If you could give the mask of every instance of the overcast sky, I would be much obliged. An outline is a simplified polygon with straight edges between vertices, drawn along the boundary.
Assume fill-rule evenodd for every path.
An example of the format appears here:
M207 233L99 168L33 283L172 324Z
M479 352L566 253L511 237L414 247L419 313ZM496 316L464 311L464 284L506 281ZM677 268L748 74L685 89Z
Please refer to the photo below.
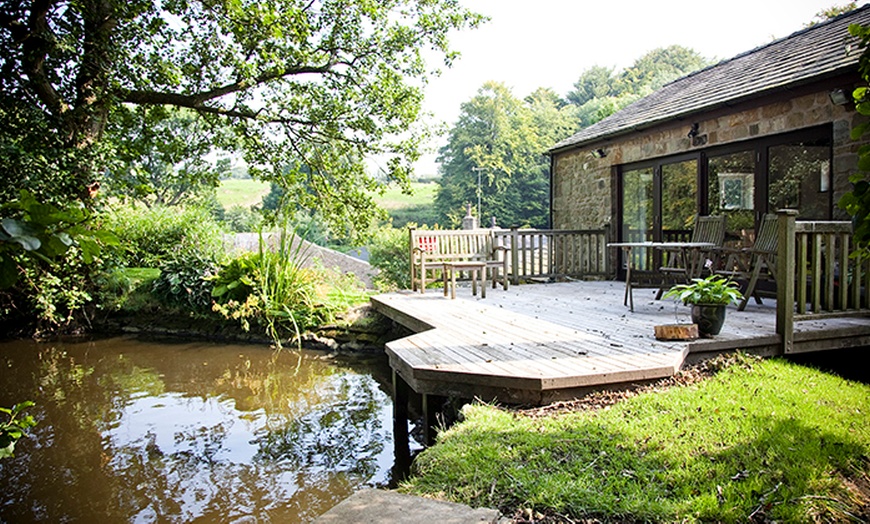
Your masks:
M622 69L650 50L676 44L693 49L708 59L726 59L802 29L822 9L847 3L842 0L679 0L463 0L465 7L491 17L490 21L478 29L455 34L451 40L453 48L461 52L461 58L427 86L424 108L434 114L435 122L455 123L462 103L472 98L484 82L491 80L503 82L512 89L515 96L524 97L539 87L550 87L564 97L583 71L595 65ZM426 156L416 167L418 175L435 174L437 167L433 153ZM435 150L443 144L443 138L429 145Z

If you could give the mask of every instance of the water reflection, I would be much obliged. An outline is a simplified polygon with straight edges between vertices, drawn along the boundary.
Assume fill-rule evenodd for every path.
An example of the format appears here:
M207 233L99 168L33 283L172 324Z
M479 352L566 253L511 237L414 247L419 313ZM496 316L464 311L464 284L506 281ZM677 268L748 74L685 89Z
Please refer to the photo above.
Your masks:
M328 360L315 353L305 353L300 361L290 352L277 355L261 347L197 344L153 344L123 338L75 344L40 344L21 342L0 344L0 406L31 398L38 404L32 413L39 422L31 437L18 445L15 458L0 462L0 474L6 486L0 495L0 522L54 521L184 522L310 521L361 487L388 484L393 457L391 400L383 384L389 372L384 358Z

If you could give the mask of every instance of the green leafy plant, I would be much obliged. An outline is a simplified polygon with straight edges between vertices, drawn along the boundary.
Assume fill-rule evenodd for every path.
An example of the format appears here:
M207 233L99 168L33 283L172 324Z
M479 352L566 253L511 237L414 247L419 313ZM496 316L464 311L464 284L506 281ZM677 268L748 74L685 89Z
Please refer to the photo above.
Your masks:
M385 226L380 228L375 232L369 245L369 263L379 271L375 279L376 285L382 290L386 291L398 289L408 289L410 285L410 264L408 252L408 234L407 229L399 229L389 226ZM417 227L412 222L408 227Z
M858 147L858 172L851 175L848 180L852 183L852 190L843 194L837 205L851 215L854 229L853 238L860 250L866 253L870 248L870 175L870 145L865 142ZM852 94L856 112L865 116L870 115L870 26L853 24L848 27L850 35L859 39L859 46L862 50L858 68L863 84L857 87ZM856 141L865 139L865 135L870 131L870 123L863 119L851 131L851 138Z
M13 456L15 445L22 437L26 435L26 430L36 425L37 423L32 416L23 414L23 411L35 405L32 401L25 401L14 405L12 408L0 407L0 413L9 418L5 421L0 421L0 459Z
M357 280L347 276L341 276L310 262L308 250L309 245L284 220L278 233L271 234L260 231L258 252L244 254L224 264L216 274L208 279L213 284L212 297L216 300L213 309L228 319L238 320L246 331L254 321L262 327L278 348L282 348L282 341L292 337L299 344L301 333L311 328L334 320L337 313L361 301L365 294Z
M0 223L0 289L10 288L17 282L25 259L30 258L50 264L56 259L66 254L71 248L76 247L85 263L90 264L99 257L104 247L118 245L118 238L108 230L91 227L89 223L93 217L93 213L80 204L72 204L63 208L51 204L39 202L30 192L21 189L18 200L3 205L0 211L5 216ZM26 255L19 259L17 255Z
M672 287L663 295L667 298L675 298L687 304L704 305L727 305L741 300L743 296L737 283L720 275L713 274L705 278L694 278L689 284L679 284Z
M212 281L213 288L211 294L219 303L226 303L230 301L244 301L255 290L257 275L257 270L260 264L260 253L245 253L223 264L218 272L208 280Z
M212 302L211 295L213 286L208 280L217 270L218 264L214 258L206 254L185 250L166 259L160 266L160 275L154 282L152 288L153 294L162 304L194 313L206 313L210 311Z
M125 246L124 264L130 267L159 267L163 262L172 258L180 251L196 252L203 256L218 259L223 253L223 232L221 226L206 209L200 207L170 208L160 206L150 209L144 209L131 206L118 207L106 215L108 222Z

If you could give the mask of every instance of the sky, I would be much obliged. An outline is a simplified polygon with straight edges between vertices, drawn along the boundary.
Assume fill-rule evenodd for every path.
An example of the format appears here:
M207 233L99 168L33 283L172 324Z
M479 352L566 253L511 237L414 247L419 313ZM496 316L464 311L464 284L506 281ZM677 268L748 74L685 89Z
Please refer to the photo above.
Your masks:
M451 46L462 54L452 67L430 81L426 89L424 110L433 114L432 123L454 124L459 116L460 104L471 99L486 81L500 81L512 89L514 96L524 97L539 87L549 87L564 97L584 70L596 65L623 69L647 52L657 48L679 45L693 49L708 59L726 59L802 29L823 9L846 4L846 0L732 0L726 1L680 0L463 0L462 4L472 10L488 16L492 20L475 30L467 30L451 35ZM427 153L415 167L418 177L437 173L436 153ZM431 141L428 148L434 152L447 141L444 137Z

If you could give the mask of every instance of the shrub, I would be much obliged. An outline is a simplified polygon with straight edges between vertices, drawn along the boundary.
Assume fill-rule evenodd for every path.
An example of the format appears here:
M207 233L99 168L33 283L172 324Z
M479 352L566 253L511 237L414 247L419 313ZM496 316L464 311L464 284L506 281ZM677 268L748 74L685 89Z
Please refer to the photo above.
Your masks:
M176 254L165 257L160 266L160 276L153 282L152 291L155 297L161 304L196 314L206 314L211 310L212 298L212 284L208 280L217 270L218 264L215 258L194 250L183 250Z
M258 252L244 254L224 264L211 281L214 286L212 294L216 301L214 309L226 318L238 320L244 329L249 329L252 321L265 328L266 333L281 347L281 341L288 333L298 340L301 332L334 320L336 313L343 311L365 294L355 277L341 276L309 264L305 245L295 233L284 228L278 236L276 244L272 246L268 237L261 232Z
M223 222L230 231L240 233L257 231L262 221L262 215L249 207L233 206L223 214Z
M129 267L159 267L163 261L171 259L170 254L181 252L195 253L202 257L216 259L220 258L223 250L222 228L208 211L201 208L159 207L145 209L126 206L115 210L108 214L108 227L114 230L126 248L126 254L123 262Z
M375 283L379 289L385 290L406 289L410 287L410 262L408 256L408 237L407 230L394 228L389 225L378 229L374 234L369 248L370 254L369 263L380 271L375 278Z

